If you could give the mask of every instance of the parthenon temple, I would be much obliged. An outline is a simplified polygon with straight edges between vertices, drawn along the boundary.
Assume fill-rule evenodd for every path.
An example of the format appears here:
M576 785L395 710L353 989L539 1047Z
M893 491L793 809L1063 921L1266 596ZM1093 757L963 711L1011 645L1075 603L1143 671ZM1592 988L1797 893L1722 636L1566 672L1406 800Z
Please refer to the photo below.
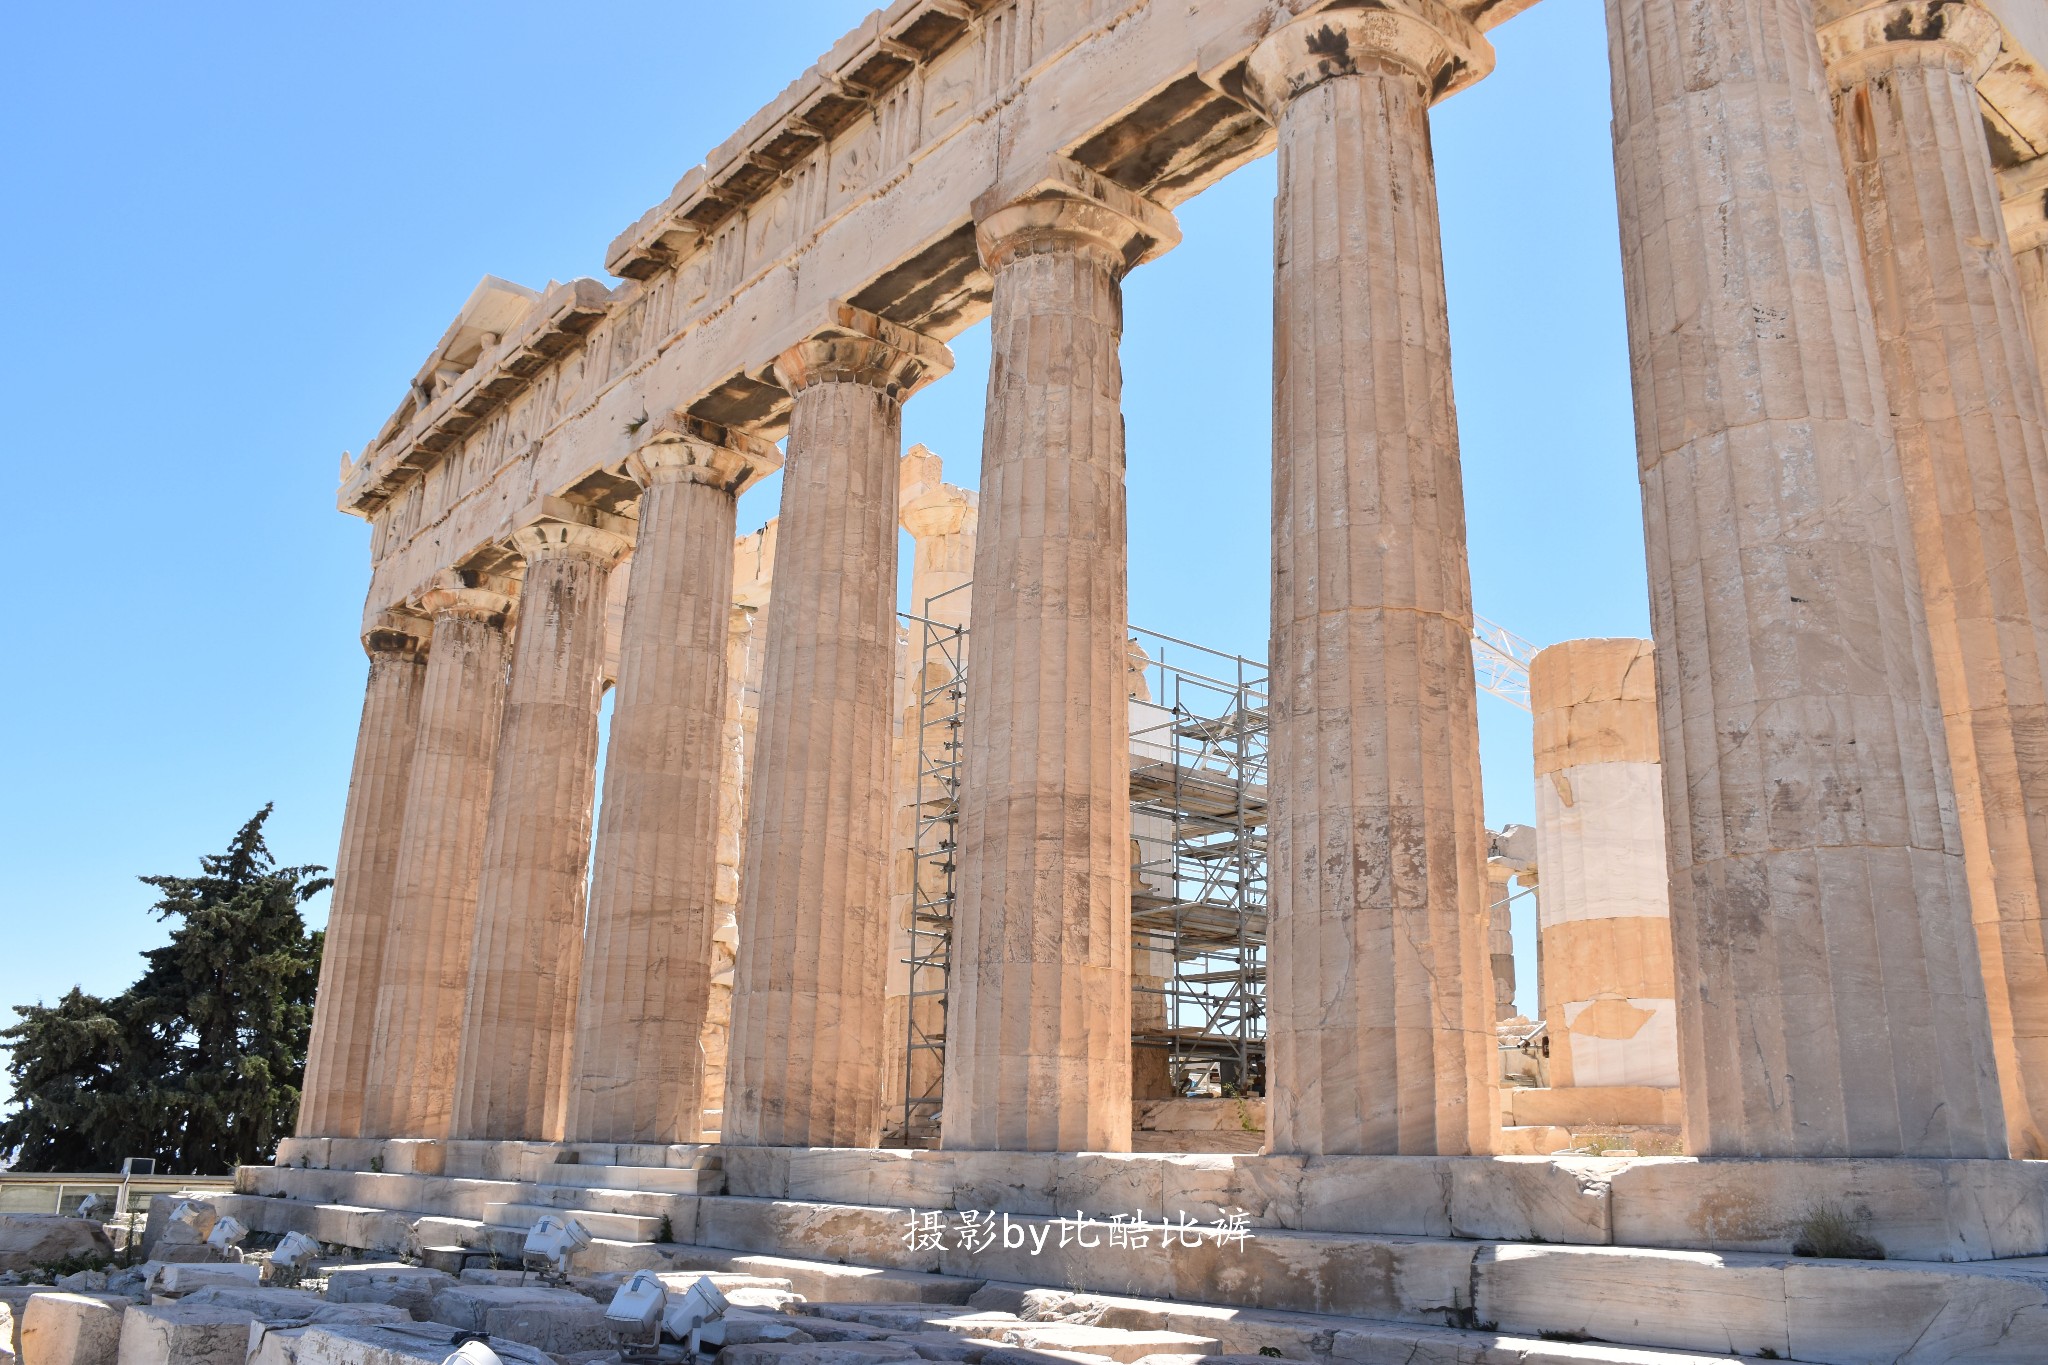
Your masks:
M532 289L485 276L361 456L343 462L339 507L369 522L368 671L299 1126L272 1166L242 1171L237 1218L458 1269L512 1247L542 1211L581 1220L593 1270L745 1268L751 1257L862 1268L920 1303L976 1303L1000 1284L1120 1297L1126 1321L1206 1337L1183 1354L1448 1361L1640 1360L2048 1360L2048 864L2048 5L2039 0L1607 0L1614 154L1653 638L1527 643L1474 615L1429 114L1495 68L1488 34L1535 0L901 0L867 17L609 245L610 275ZM1179 244L1178 206L1274 153L1271 637L1262 660L1148 633L1129 620L1121 356L1124 278ZM928 1245L918 1216L990 1214L1038 1228L1086 1218L1197 1221L1182 1253ZM992 351L981 452L903 448L902 410L953 368L948 341L986 317ZM1480 798L1479 691L1532 712L1535 824L1489 828ZM1539 980L1515 982L1511 906L1533 898ZM737 496L779 470L777 518L740 536ZM1237 1336L1254 1308L1298 1335ZM909 533L909 611L898 613L899 537ZM1831 1224L1854 1226L1862 1254L1823 1246Z

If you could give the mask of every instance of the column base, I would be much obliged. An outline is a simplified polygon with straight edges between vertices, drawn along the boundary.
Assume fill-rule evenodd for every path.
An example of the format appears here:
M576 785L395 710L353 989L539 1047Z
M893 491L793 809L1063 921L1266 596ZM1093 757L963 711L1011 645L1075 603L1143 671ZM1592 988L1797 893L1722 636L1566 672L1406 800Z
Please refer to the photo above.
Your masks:
M404 1252L483 1281L488 1267L516 1262L527 1229L543 1212L576 1218L594 1238L571 1272L617 1279L632 1271L724 1271L779 1279L811 1302L792 1311L907 1333L955 1332L1105 1365L1161 1352L1253 1359L1260 1350L1302 1361L1535 1358L1572 1365L1627 1358L1649 1365L1759 1357L1842 1365L1912 1358L1930 1341L1942 1359L2048 1360L2048 1268L2035 1258L2048 1248L2048 1163L1985 1160L1484 1158L1004 1153L731 1147L641 1149L457 1142L445 1144L443 1177L315 1168L318 1140L291 1144L282 1155L307 1166L247 1167L214 1206L266 1234L292 1230L374 1253ZM610 1167L588 1159L605 1154L697 1165ZM1033 1288L1060 1296L1060 1321L1044 1321ZM434 1273L384 1264L359 1273L374 1280ZM1113 1240L1136 1214L1146 1222L1145 1245ZM523 1166L542 1180L451 1174ZM325 1157L365 1155L360 1146L328 1142ZM967 1211L986 1236L961 1240ZM1241 1214L1242 1238L1223 1222Z
M1901 1158L1730 1158L1558 1156L1438 1157L1127 1153L1087 1154L755 1147L710 1144L640 1145L394 1140L287 1139L275 1167L243 1167L239 1189L266 1192L279 1180L306 1184L276 1191L344 1204L418 1208L444 1186L514 1208L551 1201L529 1189L478 1190L476 1181L613 1193L693 1195L699 1238L715 1219L748 1216L725 1201L790 1201L814 1205L983 1211L1044 1218L1143 1213L1152 1222L1184 1211L1204 1222L1238 1209L1254 1231L1400 1236L1791 1254L1815 1211L1835 1207L1895 1259L1941 1262L2048 1255L2048 1162ZM364 1176L404 1177L387 1188Z

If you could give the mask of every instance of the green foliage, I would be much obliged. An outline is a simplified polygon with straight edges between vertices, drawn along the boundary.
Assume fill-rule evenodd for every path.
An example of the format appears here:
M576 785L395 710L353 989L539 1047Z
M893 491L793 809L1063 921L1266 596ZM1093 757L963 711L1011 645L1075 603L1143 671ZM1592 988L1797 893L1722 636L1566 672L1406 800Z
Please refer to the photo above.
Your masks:
M1868 1217L1851 1214L1837 1202L1817 1201L1810 1205L1797 1224L1793 1252L1799 1257L1862 1259L1886 1259L1885 1247L1864 1231Z
M9 1068L14 1093L24 1100L13 1115L0 1125L0 1151L17 1151L23 1170L83 1170L96 1168L100 1151L124 1138L129 1122L118 1099L136 1073L128 1064L125 1028L112 1003L73 987L54 1006L34 1005L15 1007L20 1020L0 1034L13 1056Z
M73 989L55 1006L16 1006L19 1022L1 1031L18 1106L0 1125L0 1155L12 1155L21 1171L114 1170L125 1156L154 1157L162 1168L198 1175L266 1160L296 1118L323 936L307 930L299 910L305 901L331 885L318 866L277 867L261 834L272 807L267 805L240 829L225 852L201 857L199 876L143 876L160 895L153 911L173 925L167 945L146 953L143 977L120 996L103 1000Z
M31 1282L54 1284L58 1278L91 1270L108 1270L114 1266L114 1261L105 1256L85 1254L74 1254L53 1261L36 1263L27 1275Z

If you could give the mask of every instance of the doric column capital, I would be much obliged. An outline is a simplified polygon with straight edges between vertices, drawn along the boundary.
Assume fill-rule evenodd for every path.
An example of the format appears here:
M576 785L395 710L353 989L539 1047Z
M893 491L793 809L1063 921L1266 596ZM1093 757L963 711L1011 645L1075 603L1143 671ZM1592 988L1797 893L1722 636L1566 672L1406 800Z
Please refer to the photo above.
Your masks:
M421 616L404 611L384 611L366 625L361 638L366 653L373 659L386 656L407 660L420 658L427 652L431 635L431 623Z
M1819 27L1820 46L1832 83L1839 89L1859 84L1879 72L1904 67L1933 67L1950 70L1975 83L1997 59L2003 40L2003 28L1993 14L1964 0L1889 0L1860 7Z
M1374 8L1324 9L1293 20L1264 38L1247 61L1245 89L1269 119L1277 122L1284 107L1295 98L1333 78L1389 70L1404 71L1418 78L1432 104L1482 79L1493 70L1494 52L1477 27L1438 0L1386 0Z
M511 595L477 584L481 576L462 570L443 570L419 596L414 605L437 620L444 617L475 619L493 625L502 625L512 611L514 599Z
M974 493L947 484L927 489L899 505L900 525L918 541L960 533L975 517L977 500Z
M665 482L688 481L719 488L735 496L781 466L781 455L774 442L685 413L670 415L657 422L626 462L626 471L644 490Z
M551 556L580 556L608 564L615 563L631 550L632 541L624 535L584 523L542 518L518 528L508 538L511 545L530 565L536 558Z
M773 363L776 380L793 395L820 383L854 383L878 389L899 401L951 371L954 357L943 343L836 299L829 308L826 324L811 337L785 350Z
M1028 182L999 185L980 196L973 205L978 249L985 268L994 273L1018 257L1047 252L1095 252L1104 255L1117 276L1179 244L1180 232L1171 211L1064 157L1053 157Z

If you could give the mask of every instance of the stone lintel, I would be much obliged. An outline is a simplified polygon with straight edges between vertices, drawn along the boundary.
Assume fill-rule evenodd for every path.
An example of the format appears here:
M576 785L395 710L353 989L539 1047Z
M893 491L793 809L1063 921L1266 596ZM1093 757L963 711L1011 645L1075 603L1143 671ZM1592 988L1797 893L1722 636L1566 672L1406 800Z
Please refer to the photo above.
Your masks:
M1372 9L1323 10L1302 15L1266 37L1247 59L1243 88L1255 107L1276 123L1283 107L1297 96L1332 78L1375 70L1404 69L1418 78L1434 104L1489 75L1495 62L1493 49L1478 27L1453 8L1436 0L1386 0Z
M900 402L951 371L954 359L947 345L836 298L828 306L825 319L810 337L783 351L772 363L772 379L793 394L820 382L853 382L881 389Z
M2048 65L2048 54L2029 52L2007 29L2001 51L1977 80L1979 100L1991 138L1994 163L2004 167L2048 155Z
M993 271L1010 258L1058 243L1091 243L1102 247L1119 261L1123 272L1162 255L1180 242L1181 232L1171 211L1065 157L1055 155L1020 175L1004 177L975 199L972 207L981 259Z
M773 441L686 413L672 413L655 422L642 443L626 461L625 472L644 489L663 479L685 478L722 488L736 496L781 467L782 455Z
M2005 222L2013 251L2018 254L2048 244L2048 155L2001 172L1999 177Z
M582 278L553 286L535 300L517 326L488 345L438 393L422 396L417 387L365 452L344 471L336 501L341 511L368 518L402 485L431 466L488 415L526 388L550 362L577 344L604 317L611 292L597 280ZM463 325L460 316L435 354L441 354Z

